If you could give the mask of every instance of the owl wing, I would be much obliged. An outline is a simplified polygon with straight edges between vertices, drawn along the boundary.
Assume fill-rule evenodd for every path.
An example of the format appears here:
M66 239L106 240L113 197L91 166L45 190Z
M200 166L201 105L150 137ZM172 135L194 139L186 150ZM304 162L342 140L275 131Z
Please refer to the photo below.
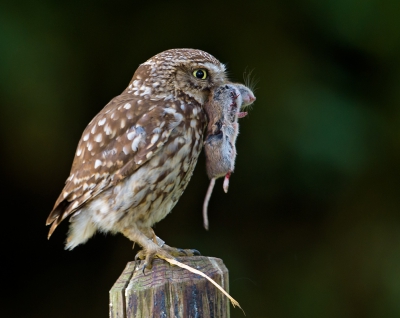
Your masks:
M60 222L83 206L86 202L94 198L100 193L121 181L143 165L162 149L174 128L181 124L184 118L176 102L154 101L137 97L127 93L123 93L110 101L105 107L89 124L84 131L77 148L69 177L46 222L47 225L52 224L48 236L49 238Z

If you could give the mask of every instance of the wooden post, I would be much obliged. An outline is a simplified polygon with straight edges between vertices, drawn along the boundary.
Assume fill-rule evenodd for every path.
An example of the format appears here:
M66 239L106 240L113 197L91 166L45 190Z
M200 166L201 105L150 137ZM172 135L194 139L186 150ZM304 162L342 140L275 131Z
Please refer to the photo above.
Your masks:
M165 261L155 258L151 272L146 270L145 276L138 267L134 273L134 262L129 262L123 272L110 291L110 302L109 306L110 318L147 318L151 317L174 318L198 317L207 318L230 318L230 306L228 298L206 279L177 266L172 266ZM221 259L211 257L196 256L178 258L179 261L203 272L213 279L229 292L228 271Z

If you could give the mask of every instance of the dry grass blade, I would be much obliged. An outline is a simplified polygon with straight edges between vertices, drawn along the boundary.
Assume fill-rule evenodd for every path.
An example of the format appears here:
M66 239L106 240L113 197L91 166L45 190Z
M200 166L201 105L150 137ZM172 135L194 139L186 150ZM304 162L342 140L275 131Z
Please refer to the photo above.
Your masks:
M224 295L228 297L228 298L231 302L233 306L233 307L237 306L241 309L244 314L245 315L244 311L236 300L232 297L216 282L208 276L200 271L180 262L176 260L168 258L163 259L171 264L178 266L187 270L191 272L199 275L207 279L208 280L220 290Z

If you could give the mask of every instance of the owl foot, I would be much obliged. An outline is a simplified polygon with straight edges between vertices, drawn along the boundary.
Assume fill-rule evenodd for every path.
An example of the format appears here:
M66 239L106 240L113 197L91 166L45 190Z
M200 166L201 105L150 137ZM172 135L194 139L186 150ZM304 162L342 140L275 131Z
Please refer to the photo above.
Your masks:
M144 249L138 252L135 257L135 266L142 260L144 260L144 264L140 267L144 275L145 268L149 270L152 268L152 262L154 258L167 259L165 258L174 259L176 257L191 256L199 256L201 255L199 251L194 249L183 249L171 247L163 243L163 247L159 247L155 250L146 250Z
M142 271L152 268L152 262L154 258L167 259L175 259L175 257L186 256L192 256L201 255L197 250L191 249L184 249L174 248L166 245L164 241L155 235L154 231L150 228L145 228L140 230L132 224L130 227L123 230L122 233L132 241L137 243L143 248L135 255L135 271L136 269L136 265L139 265L139 261L145 261L141 267Z

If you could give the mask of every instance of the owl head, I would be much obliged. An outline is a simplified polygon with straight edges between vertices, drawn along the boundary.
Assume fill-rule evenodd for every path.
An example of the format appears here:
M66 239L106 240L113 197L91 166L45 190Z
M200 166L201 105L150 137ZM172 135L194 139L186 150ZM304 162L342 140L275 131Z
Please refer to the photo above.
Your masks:
M130 93L154 100L167 100L185 97L192 98L201 104L205 103L211 90L227 82L226 67L214 57L208 53L200 50L192 49L172 49L160 53L151 58L139 66L132 79L127 89Z

